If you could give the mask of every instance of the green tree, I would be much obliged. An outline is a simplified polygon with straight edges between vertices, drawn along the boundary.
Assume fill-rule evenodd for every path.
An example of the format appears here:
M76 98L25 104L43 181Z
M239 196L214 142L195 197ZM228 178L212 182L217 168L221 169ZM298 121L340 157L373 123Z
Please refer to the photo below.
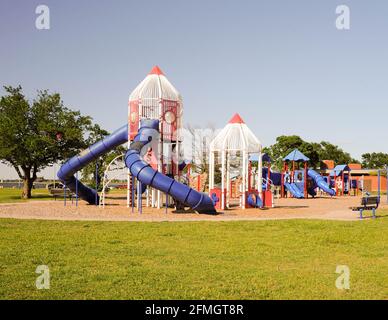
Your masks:
M335 164L339 164L360 163L356 159L352 158L350 154L342 150L341 148L326 141L322 141L320 144L321 147L319 152L319 156L321 160L334 160Z
M288 155L289 153L295 149L298 149L310 159L310 166L316 167L319 162L319 150L317 150L316 144L312 144L305 141L300 137L295 135L289 136L283 136L285 135L277 137L275 144L269 147L263 148L264 153L268 153L272 160L272 164L277 170L281 170L284 157Z
M102 187L101 183L106 167L113 159L119 155L123 154L125 151L124 147L121 146L101 156L93 162L89 164L82 169L82 176L88 183L91 187L96 188L96 179L100 191ZM101 128L98 124L95 124L89 128L89 135L85 143L89 146L103 139L111 133ZM96 163L97 165L97 171L96 168Z
M23 94L22 87L5 86L6 95L2 96L0 100L0 161L14 168L18 175L23 181L23 187L22 198L31 198L31 191L38 172L48 166L73 155L86 146L84 136L85 132L91 123L91 117L82 116L79 111L73 111L64 106L58 93L49 94L47 90L38 91L36 98L30 103Z
M273 166L278 170L282 170L282 159L288 154L295 149L299 149L302 153L310 159L309 166L316 168L321 167L321 160L334 160L338 164L358 163L358 161L352 158L349 153L344 152L341 148L326 141L323 141L319 143L313 142L306 142L301 137L294 135L290 136L280 136L276 139L276 143L269 147L264 148L263 151L269 154L273 162Z
M386 165L388 165L388 154L380 152L377 153L375 152L371 153L368 153L362 154L362 163L363 167L371 169L381 169L385 168Z

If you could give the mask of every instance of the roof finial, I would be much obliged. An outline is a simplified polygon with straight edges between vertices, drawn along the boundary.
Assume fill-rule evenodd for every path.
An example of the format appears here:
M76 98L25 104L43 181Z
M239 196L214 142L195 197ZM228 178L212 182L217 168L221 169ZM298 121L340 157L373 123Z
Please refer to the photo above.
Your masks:
M231 124L236 123L240 124L244 124L245 123L244 121L238 113L235 113L234 115L229 122Z
M152 68L152 69L149 74L151 75L152 74L160 75L164 75L164 74L160 68L156 65Z

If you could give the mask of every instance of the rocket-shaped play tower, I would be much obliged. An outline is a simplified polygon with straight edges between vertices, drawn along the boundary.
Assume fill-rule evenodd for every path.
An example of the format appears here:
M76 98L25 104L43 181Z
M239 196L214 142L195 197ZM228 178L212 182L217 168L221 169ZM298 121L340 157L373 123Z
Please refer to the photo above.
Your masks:
M254 206L261 207L263 198L262 181L262 144L245 123L239 114L235 114L224 128L218 134L210 144L209 176L209 185L210 193L213 198L213 194L220 198L219 203L219 208L223 210L229 207L229 201L231 197L231 186L232 168L234 170L233 174L242 178L241 191L240 208L245 209L247 203L251 205L249 202L254 198ZM258 156L258 173L255 189L251 185L251 175L249 156L255 154ZM217 169L216 162L216 154L220 155L220 163L221 179L220 188L215 188L215 173Z
M167 78L158 66L154 66L150 72L146 77L133 91L129 96L128 111L128 140L131 144L138 132L142 121L146 119L159 121L159 131L157 147L155 141L153 143L154 149L151 154L151 165L160 172L171 177L179 178L179 164L181 159L180 154L180 140L179 136L182 126L182 121L183 107L182 98L180 94ZM155 195L155 189L151 189L152 194L151 205L160 208L162 195L159 190Z
M130 140L133 140L138 131L140 120L145 119L154 119L159 120L160 126L160 131L163 141L177 143L177 134L182 125L183 104L181 95L166 77L158 66L155 66L142 82L134 89L129 98L129 108L128 119Z

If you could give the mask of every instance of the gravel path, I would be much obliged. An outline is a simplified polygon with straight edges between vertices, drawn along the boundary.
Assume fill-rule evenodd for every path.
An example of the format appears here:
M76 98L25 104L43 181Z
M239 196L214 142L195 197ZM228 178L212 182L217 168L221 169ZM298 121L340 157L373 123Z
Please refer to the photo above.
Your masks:
M238 209L226 210L224 213L216 215L205 215L193 213L175 214L169 209L167 215L164 208L159 210L151 208L144 207L141 215L135 210L132 214L131 209L126 208L125 200L116 198L108 199L105 209L86 204L82 200L77 207L68 200L66 208L62 201L32 201L20 203L5 204L0 204L0 218L34 219L57 220L111 221L211 221L256 220L295 219L351 220L358 220L358 213L349 210L349 206L357 206L360 202L360 197L325 198L307 199L280 199L275 201L276 208L264 210L252 209L242 210Z

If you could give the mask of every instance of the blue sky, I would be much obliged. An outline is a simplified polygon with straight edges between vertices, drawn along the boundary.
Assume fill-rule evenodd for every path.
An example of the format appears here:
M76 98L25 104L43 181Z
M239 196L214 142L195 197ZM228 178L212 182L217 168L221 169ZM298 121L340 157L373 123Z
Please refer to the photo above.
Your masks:
M363 152L379 151L388 152L386 123L388 118L388 64L387 59L388 1L327 0L205 1L73 1L39 1L1 0L0 5L0 85L22 85L27 96L32 98L38 88L60 92L65 104L91 116L108 130L114 130L126 122L127 102L130 92L145 76L155 64L159 65L184 98L184 122L195 125L223 127L235 111L239 112L264 145L273 144L277 136L284 134L297 134L310 141L328 140L339 145L358 159ZM351 30L341 32L335 28L336 6L347 4L351 11ZM50 8L51 30L40 30L35 29L35 7L44 3ZM15 176L12 170L0 165L0 179Z

